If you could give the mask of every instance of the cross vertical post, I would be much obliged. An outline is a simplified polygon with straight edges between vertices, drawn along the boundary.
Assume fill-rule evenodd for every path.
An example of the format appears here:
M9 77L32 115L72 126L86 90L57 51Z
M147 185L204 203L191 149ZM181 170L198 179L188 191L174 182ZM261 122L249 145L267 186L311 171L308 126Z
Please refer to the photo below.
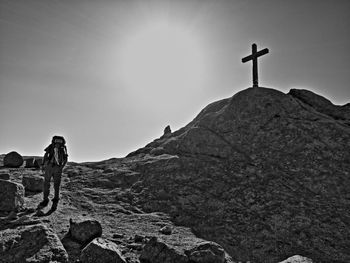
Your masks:
M257 58L270 52L269 51L267 48L266 48L258 52L257 50L257 46L254 42L254 44L252 44L252 54L248 56L243 58L242 61L244 63L248 61L252 60L253 63L252 68L253 87L258 87L258 69Z
M253 80L253 87L258 87L258 70L257 57L254 57L252 62L253 62L252 68ZM257 45L254 43L252 46L252 54L256 54L257 52Z

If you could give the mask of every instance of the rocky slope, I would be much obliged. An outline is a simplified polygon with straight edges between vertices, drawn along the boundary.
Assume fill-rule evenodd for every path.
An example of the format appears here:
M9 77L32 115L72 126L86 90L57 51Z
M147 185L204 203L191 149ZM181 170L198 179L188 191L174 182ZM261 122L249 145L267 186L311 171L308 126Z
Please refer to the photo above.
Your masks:
M350 256L350 173L350 105L336 106L324 98L307 90L291 90L289 94L266 88L252 88L241 91L232 97L211 104L201 111L193 121L180 130L162 137L134 152L124 159L101 163L100 168L109 168L113 175L136 176L135 182L130 189L133 203L147 211L162 211L170 214L177 224L189 226L201 237L218 242L237 260L250 260L256 262L274 262L298 253L312 258L318 262L350 262Z
M278 262L297 254L311 258L316 262L350 262L350 105L336 106L324 98L307 90L291 90L289 94L266 88L251 88L242 91L227 99L212 103L202 110L196 118L185 127L173 133L168 133L124 158L117 158L95 163L70 164L64 171L62 186L62 199L57 211L40 219L58 233L72 263L79 257L81 247L65 237L68 230L69 218L89 215L99 220L103 227L103 236L115 242L130 262L139 262L145 244L135 244L135 235L146 237L154 236L181 251L180 259L186 258L182 251L187 251L201 238L217 242L231 255L234 262ZM25 197L26 207L32 207L40 201L42 194L30 194ZM26 171L9 169L11 180L20 181ZM164 245L155 242L147 244L151 251L164 251ZM159 232L159 227L168 226L174 229L172 235L164 235ZM40 220L33 215L29 215L31 219ZM155 258L151 263L163 261Z

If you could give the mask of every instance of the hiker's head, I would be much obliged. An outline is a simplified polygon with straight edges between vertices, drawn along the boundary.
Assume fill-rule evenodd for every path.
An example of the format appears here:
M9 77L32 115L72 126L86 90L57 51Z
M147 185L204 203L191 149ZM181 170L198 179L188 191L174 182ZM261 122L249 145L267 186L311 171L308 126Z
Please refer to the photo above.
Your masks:
M54 136L52 139L52 144L56 146L63 145L65 144L65 139L61 136Z

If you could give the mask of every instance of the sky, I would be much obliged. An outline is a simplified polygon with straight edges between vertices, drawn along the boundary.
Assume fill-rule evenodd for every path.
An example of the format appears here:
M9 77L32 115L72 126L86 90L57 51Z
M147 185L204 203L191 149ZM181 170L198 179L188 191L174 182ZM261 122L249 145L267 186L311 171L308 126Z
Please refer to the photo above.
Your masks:
M349 78L350 74L350 0L170 0L98 0L0 0L0 154L15 150L23 155L43 155L43 150L50 142L53 134L66 137L69 160L78 162L103 160L114 157L122 157L161 136L167 124L174 131L186 125L209 103L232 96L239 91L252 86L251 63L242 63L241 59L251 53L251 44L256 43L259 50L269 47L270 53L259 58L259 85L280 90L286 93L292 88L307 89L326 97L335 104L342 105L350 102Z

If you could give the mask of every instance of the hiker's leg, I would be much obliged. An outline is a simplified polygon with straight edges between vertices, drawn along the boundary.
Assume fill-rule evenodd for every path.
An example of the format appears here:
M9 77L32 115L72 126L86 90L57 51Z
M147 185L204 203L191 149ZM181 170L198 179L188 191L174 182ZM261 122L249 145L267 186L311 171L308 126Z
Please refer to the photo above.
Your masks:
M49 199L50 188L50 184L52 173L52 166L51 168L48 164L45 169L44 182L43 197L43 201L48 201Z
M61 181L62 169L61 167L56 166L53 168L55 168L53 176L54 182L54 197L53 201L56 202L60 201L59 200L59 194Z

